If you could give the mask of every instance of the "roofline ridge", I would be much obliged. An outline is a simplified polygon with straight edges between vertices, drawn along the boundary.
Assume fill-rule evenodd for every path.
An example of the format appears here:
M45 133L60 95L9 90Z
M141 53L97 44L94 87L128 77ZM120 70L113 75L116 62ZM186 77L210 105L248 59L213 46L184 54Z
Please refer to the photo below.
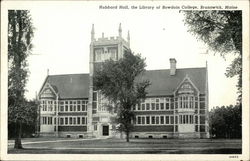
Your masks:
M207 67L193 67L189 68L176 68L176 70L181 69L205 69ZM171 69L152 69L148 70L145 71L158 71L169 70Z
M73 74L56 74L50 75L47 77L54 76L60 76L73 75L89 75L89 73L75 73Z

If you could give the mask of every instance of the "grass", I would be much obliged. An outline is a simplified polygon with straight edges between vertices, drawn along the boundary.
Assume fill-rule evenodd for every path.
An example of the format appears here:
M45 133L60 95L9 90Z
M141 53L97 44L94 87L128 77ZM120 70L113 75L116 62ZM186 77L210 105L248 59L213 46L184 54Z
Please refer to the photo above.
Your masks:
M241 149L242 144L241 140L233 139L235 140L227 139L168 139L131 139L128 144L125 140L119 139L107 139L89 140L66 138L58 138L54 139L48 138L34 138L30 139L22 139L24 149L13 149L13 141L9 141L10 145L8 147L8 153L41 154L105 154L241 154L242 148ZM50 142L43 142L41 141L52 141Z

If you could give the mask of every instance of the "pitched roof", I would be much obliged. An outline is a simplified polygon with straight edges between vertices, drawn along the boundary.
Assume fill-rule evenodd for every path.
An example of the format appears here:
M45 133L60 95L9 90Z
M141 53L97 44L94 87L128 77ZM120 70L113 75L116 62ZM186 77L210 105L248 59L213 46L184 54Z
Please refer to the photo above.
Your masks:
M147 90L148 94L147 96L161 96L172 95L173 93L186 76L187 75L198 89L202 95L205 93L206 77L206 67L202 68L190 68L176 69L176 74L173 76L170 75L170 69L162 70L148 70L138 79L143 80L148 79L151 83ZM69 74L67 75L52 75L48 76L45 82L49 82L56 91L58 91L59 96L61 99L70 98L88 98L89 94L89 74Z
M170 71L169 69L163 70L150 70L146 71L140 79L148 79L151 83L147 90L148 91L148 95L146 96L155 96L172 95L173 93L186 76L188 76L194 84L197 87L201 94L205 94L206 76L206 68L185 68L181 69L176 69L176 74L173 76L170 75Z
M59 96L62 99L69 98L88 98L89 94L89 74L69 74L65 75L49 75L46 80L45 82L47 82L58 92Z

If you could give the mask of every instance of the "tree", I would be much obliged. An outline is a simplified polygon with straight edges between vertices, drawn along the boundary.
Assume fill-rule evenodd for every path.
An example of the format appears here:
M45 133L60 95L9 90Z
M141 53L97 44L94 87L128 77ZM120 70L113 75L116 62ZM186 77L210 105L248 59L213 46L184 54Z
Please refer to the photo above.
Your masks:
M25 117L29 118L29 121L23 122L22 123L22 137L33 137L37 129L37 111L38 105L36 100L32 100L28 101L25 101L25 108L29 115ZM8 138L15 138L15 123L10 121L9 120L8 127ZM27 111L28 110L30 111Z
M15 131L16 135L15 144L14 148L22 148L21 140L22 130L22 123L28 123L31 121L30 116L31 109L24 97L25 90L25 86L27 81L28 75L28 68L27 59L29 52L32 48L31 42L33 37L33 29L31 17L29 11L25 10L9 10L8 13L8 120L9 124L14 122L15 126Z
M133 127L134 113L132 109L140 102L140 100L145 98L147 93L146 89L151 83L147 80L140 79L140 75L142 75L145 70L145 59L142 59L140 55L134 55L129 51L124 53L124 57L117 61L109 60L104 62L101 68L95 72L93 77L94 87L96 90L100 90L102 95L110 101L114 106L116 112L117 110L117 120L120 126L121 131L125 132L126 136L126 141L129 142L129 135Z
M241 112L242 109L241 104L235 106L231 105L226 107L225 106L213 108L210 112L209 114L210 118L210 131L213 137L214 136L216 138L241 138L242 136L242 123L241 125L242 119Z
M232 53L236 55L236 58L234 59L229 67L227 67L226 73L225 73L227 77L232 77L237 76L238 78L237 89L238 87L238 103L241 103L242 97L242 12L238 10L232 11L207 10L205 11L184 11L184 17L185 15L184 23L189 27L188 31L197 37L197 39L201 40L208 45L209 48L214 51L219 53L223 58L227 53Z

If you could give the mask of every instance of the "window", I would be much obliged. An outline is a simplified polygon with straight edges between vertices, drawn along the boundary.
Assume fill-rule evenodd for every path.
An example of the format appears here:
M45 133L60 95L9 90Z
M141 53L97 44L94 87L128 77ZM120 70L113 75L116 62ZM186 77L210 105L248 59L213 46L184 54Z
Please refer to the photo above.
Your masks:
M72 117L70 117L69 120L69 124L72 125Z
M166 110L169 110L169 103L166 103Z
M116 49L109 49L109 51L108 51L111 55L111 59L113 60L117 60L117 59L116 55L117 51Z
M195 119L195 123L198 124L198 116L196 114Z
M86 124L86 122L85 117L82 117L82 124Z
M190 115L190 124L193 124L193 115Z
M148 103L146 103L146 110L150 110L150 104Z
M77 111L80 111L81 109L81 107L78 103L77 107Z
M200 124L205 124L205 116L200 116Z
M73 111L73 105L70 105L70 111Z
M64 110L64 106L62 104L60 107L60 111L63 112Z
M48 117L48 124L51 125L52 123L52 117Z
M169 116L166 116L165 119L166 124L169 124Z
M47 111L47 104L45 104L44 107L44 111Z
M93 101L97 101L97 92L95 92L97 91L93 92Z
M150 124L150 116L146 116L146 124Z
M194 97L192 95L190 98L190 108L193 109L194 107Z
M142 124L145 124L145 117L142 117Z
M76 118L73 118L73 124L76 124Z
M200 125L200 132L205 132L205 126L204 125Z
M182 115L179 115L179 120L180 118L179 122L180 124L184 123L182 121Z
M161 110L164 110L164 103L160 103L160 106Z
M94 124L94 131L97 131L97 124Z
M184 108L188 108L188 97L186 96L184 96L183 99Z
M156 124L159 124L159 116L156 116Z
M46 125L47 123L47 117L42 117L42 123Z
M151 109L154 110L155 110L155 103L151 103Z
M188 109L186 108L192 109L196 106L193 105L195 105L194 96L190 95L181 95L183 96L179 96L179 108L181 108Z
M93 94L93 105L92 112L94 115L97 111L97 107L98 109L97 104L97 100L98 94L97 96L97 91L94 91Z
M145 104L142 104L141 109L144 110L145 110Z
M143 102L141 105L142 110L145 110L145 104Z
M159 110L159 103L156 103L156 110Z
M195 128L195 132L199 132L198 125L196 125Z
M68 105L65 105L65 111L68 111Z
M97 102L93 102L93 108L92 111L94 115L97 111L96 108L97 110Z
M65 121L65 125L68 125L68 118L66 116Z
M77 123L79 126L80 122L80 117L77 117Z
M101 58L103 51L102 49L96 49L95 52L95 61L101 61Z
M183 104L182 99L183 97L179 97L179 108L182 108L182 102Z
M137 105L137 110L141 110L140 104Z
M155 124L155 116L151 116L151 124Z
M139 116L138 115L137 124L141 124L141 116Z
M160 116L160 124L164 124L164 116Z
M86 111L85 104L82 104L82 111Z
M60 125L63 125L64 123L64 118L60 118Z
M172 116L170 117L171 121L170 119L172 125L173 123L174 125L174 116Z

